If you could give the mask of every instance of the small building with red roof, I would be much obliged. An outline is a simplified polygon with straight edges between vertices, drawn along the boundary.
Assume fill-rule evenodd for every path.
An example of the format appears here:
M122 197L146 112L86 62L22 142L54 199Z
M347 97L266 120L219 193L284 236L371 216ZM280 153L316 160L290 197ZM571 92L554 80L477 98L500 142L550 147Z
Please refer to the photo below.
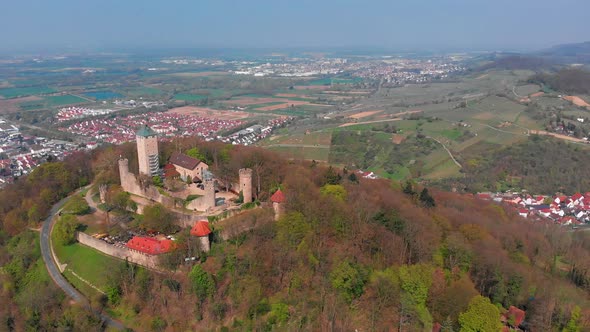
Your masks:
M210 249L210 245L209 236L212 232L209 226L209 222L205 220L200 220L195 223L190 232L191 235L198 237L201 245L201 249L207 253Z
M173 241L166 239L159 240L155 238L151 237L146 237L136 236L127 242L126 246L131 249L136 250L149 255L157 255L169 252L173 249Z
M503 315L503 319L509 326L513 328L517 328L524 322L525 316L525 311L522 310L514 306L510 306L507 312Z
M282 189L278 189L270 198L273 205L273 208L275 216L274 217L275 221L278 221L283 214L284 212L284 203L286 200L285 196L281 190Z

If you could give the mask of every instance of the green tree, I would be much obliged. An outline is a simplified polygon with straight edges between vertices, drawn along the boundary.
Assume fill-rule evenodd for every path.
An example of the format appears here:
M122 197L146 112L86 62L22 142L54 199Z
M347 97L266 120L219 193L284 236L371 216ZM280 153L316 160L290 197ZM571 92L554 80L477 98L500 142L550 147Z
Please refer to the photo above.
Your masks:
M78 222L76 217L72 215L63 215L57 222L54 228L54 231L59 242L63 245L68 245L74 243L76 240L75 233L78 226Z
M187 155L193 158L197 159L201 161L205 161L206 157L203 153L201 153L197 147L194 147L186 151L186 155Z
M467 311L459 315L459 322L461 327L460 332L496 332L501 330L502 326L500 319L500 312L498 308L490 302L489 298L478 295L471 300Z
M202 268L200 265L195 265L189 274L189 278L191 286L191 289L193 292L201 302L205 301L208 297L212 296L215 290L215 283L212 276L204 270Z
M311 225L307 221L302 213L298 212L291 212L282 217L277 223L277 240L282 244L291 247L297 247L307 234L309 234L312 229Z
M176 226L174 224L176 218L174 214L162 205L158 203L156 204L145 207L141 225L146 229L158 231L164 233L170 233L175 230Z
M575 306L572 311L570 318L570 319L567 324L562 331L565 332L577 332L581 331L580 319L581 313L581 309L579 306Z
M351 263L348 260L343 261L334 268L330 276L332 287L340 292L340 293L347 303L351 303L355 299L362 295L364 291L364 287L367 280L367 275L364 269L357 264Z
M411 180L407 180L403 187L403 193L404 193L408 195L414 195L415 193L413 189L413 184Z
M341 185L327 184L320 188L321 195L330 196L340 201L345 201L346 199L347 194L346 189Z
M433 268L427 264L417 264L409 266L407 265L401 267L399 271L400 283L401 289L403 290L401 302L407 307L409 311L415 313L423 328L428 329L432 329L432 317L426 306L429 290L432 284Z
M82 215L90 213L90 207L84 198L80 195L73 195L67 202L64 206L63 209L64 212L76 215Z
M434 198L430 195L427 188L424 188L421 192L419 198L420 201L425 207L430 208L436 206Z
M331 166L329 166L329 167L324 175L324 177L326 184L336 185L339 184L342 178L340 174Z
M351 172L349 176L348 175L348 180L353 183L357 183L359 182L358 179L357 174L356 176L355 172Z

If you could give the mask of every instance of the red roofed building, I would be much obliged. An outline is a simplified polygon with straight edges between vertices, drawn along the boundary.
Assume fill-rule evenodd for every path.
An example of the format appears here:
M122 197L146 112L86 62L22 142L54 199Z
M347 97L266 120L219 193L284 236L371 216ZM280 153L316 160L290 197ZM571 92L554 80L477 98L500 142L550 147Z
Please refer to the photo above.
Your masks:
M510 306L508 311L505 315L507 323L514 328L518 328L524 321L525 317L525 311L522 310L514 306Z
M283 215L284 211L284 203L286 199L283 193L279 188L271 197L272 205L273 203L273 208L275 215L275 221L276 221Z
M271 201L274 203L284 203L285 199L285 197L283 193L279 188L271 197Z
M211 232L209 225L209 221L201 220L196 222L192 229L191 228L190 234L198 237L201 245L201 249L207 253L210 249L210 245L209 236L208 236Z
M200 237L210 235L211 231L209 227L209 223L207 221L201 220L203 221L197 221L193 227L190 232L191 235Z
M126 246L131 249L139 251L146 254L152 255L156 255L166 253L172 250L173 246L173 241L166 239L160 240L150 237L144 237L136 236L127 242Z

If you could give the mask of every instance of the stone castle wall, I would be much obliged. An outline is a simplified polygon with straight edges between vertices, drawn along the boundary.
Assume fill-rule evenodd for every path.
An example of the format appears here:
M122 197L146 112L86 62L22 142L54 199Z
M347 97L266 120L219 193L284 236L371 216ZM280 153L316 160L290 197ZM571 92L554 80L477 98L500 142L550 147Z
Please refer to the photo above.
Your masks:
M127 260L130 262L153 269L158 269L158 256L148 255L125 247L121 247L109 244L104 241L95 238L87 234L80 232L76 232L76 238L80 243L90 247L103 253L110 256L116 257L123 260Z
M173 198L161 194L155 186L149 186L145 189L141 188L141 187L137 178L133 173L129 172L127 159L120 159L119 162L119 168L121 185L123 190L135 195L144 197L150 200L161 203L164 206L169 208L174 207L175 202Z

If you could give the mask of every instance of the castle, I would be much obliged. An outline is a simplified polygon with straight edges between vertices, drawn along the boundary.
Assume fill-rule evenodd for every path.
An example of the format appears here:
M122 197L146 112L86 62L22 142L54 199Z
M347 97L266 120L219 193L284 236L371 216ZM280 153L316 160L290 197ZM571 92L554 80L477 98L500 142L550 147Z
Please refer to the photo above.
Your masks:
M169 162L185 180L199 180L200 188L195 184L190 184L185 191L185 195L198 193L199 197L179 206L179 198L183 201L185 197L179 197L177 193L175 198L173 193L168 193L152 185L142 185L139 178L129 170L129 163L127 159L119 159L119 172L121 185L124 191L160 203L169 208L184 208L195 212L200 211L211 213L216 209L217 202L216 187L216 181L213 174L208 169L208 165L203 162L176 152ZM140 175L155 176L160 175L157 134L147 126L142 125L136 133L137 149ZM239 189L243 194L245 203L252 202L252 170L245 168L239 170Z
M159 171L159 161L158 146L157 133L146 125L142 125L136 134L137 147L139 167L139 173L150 176L158 175Z

